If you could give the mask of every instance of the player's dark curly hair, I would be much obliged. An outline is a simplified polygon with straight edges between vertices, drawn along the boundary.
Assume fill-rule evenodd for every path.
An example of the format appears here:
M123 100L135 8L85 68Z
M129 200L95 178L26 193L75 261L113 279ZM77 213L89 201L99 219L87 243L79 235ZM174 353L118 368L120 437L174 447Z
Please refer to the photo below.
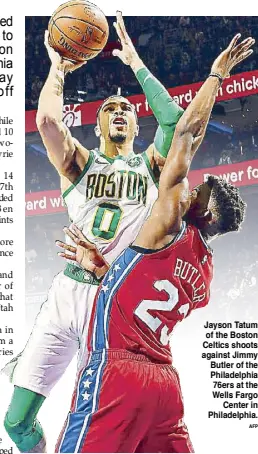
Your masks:
M211 202L213 205L212 211L215 211L218 217L218 221L216 224L217 232L221 235L229 232L238 231L244 219L246 210L246 203L242 199L239 192L239 189L231 184L227 183L224 179L214 176L210 175L208 178L207 183L211 189Z

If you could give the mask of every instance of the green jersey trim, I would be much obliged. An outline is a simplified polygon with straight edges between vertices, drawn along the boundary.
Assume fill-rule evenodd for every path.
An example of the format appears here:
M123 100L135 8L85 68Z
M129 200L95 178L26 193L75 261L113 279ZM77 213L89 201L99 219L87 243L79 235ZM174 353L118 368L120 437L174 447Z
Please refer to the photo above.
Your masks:
M83 269L71 263L67 263L66 267L64 271L64 275L78 282L92 285L96 285L98 286L101 282L102 279L97 279L95 275L89 271Z
M151 168L150 162L146 153L147 152L143 152L140 156L142 156L144 160L150 175L153 181L157 188L159 187L159 185L157 179L156 179L154 174L153 171L152 166Z
M94 156L92 151L90 151L88 160L82 172L77 178L71 186L70 186L66 189L62 195L63 198L67 197L67 195L72 191L70 190L74 189L81 180L91 165L94 159Z
M104 154L100 152L98 152L99 156L103 157L106 161L112 164L113 163L115 159L107 156Z
M136 155L134 153L130 153L129 155L125 157L121 155L118 155L113 158L109 157L104 154L100 152L98 152L99 155L105 159L110 163L111 163L111 164L117 160L121 160L126 161L131 157Z

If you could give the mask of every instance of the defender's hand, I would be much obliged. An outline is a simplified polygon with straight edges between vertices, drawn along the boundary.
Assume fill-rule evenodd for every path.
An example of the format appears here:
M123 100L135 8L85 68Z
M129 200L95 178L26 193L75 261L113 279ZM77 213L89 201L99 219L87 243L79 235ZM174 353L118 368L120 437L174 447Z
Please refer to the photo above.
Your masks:
M242 34L237 34L232 40L229 45L217 58L212 65L211 72L219 74L223 79L230 76L230 72L232 69L234 67L243 60L245 59L253 53L253 50L249 48L255 43L255 40L251 37L248 38L241 42L242 43L237 44L238 41Z
M112 53L114 57L115 56L119 57L124 64L127 65L133 66L136 61L140 60L138 55L132 42L126 30L121 11L117 11L117 22L113 23L117 33L122 46L122 50L115 49Z
M49 35L49 31L47 30L46 29L45 34L44 43L48 53L51 62L53 66L60 70L62 70L66 75L68 72L72 72L77 69L86 64L88 62L76 63L75 63L65 59L61 56L60 56L58 52L54 50L50 43Z
M71 253L63 252L57 254L66 259L70 260L75 261L86 270L92 272L99 278L101 277L108 271L109 267L104 258L93 243L89 242L80 230L73 224L72 230L66 227L62 230L69 236L76 245L77 246L72 246L65 243L61 241L56 241L56 245L66 251L68 251Z

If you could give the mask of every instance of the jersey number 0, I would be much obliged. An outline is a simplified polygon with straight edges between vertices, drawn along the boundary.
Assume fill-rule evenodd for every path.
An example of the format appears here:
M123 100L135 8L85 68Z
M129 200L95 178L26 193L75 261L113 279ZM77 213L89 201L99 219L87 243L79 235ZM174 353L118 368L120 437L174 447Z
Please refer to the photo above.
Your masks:
M116 205L109 203L101 203L98 207L97 211L96 211L92 227L92 232L95 237L104 238L102 239L109 240L113 239L116 234L120 220L122 215L122 211L120 207Z

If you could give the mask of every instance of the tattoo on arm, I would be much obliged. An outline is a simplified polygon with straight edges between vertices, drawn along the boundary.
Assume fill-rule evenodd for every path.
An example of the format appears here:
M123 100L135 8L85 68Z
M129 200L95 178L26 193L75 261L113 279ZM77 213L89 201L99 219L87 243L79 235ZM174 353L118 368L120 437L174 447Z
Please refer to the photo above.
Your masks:
M60 77L57 73L56 76L56 81L54 85L54 91L55 89L54 93L58 96L61 96L63 93L64 81L63 77Z

